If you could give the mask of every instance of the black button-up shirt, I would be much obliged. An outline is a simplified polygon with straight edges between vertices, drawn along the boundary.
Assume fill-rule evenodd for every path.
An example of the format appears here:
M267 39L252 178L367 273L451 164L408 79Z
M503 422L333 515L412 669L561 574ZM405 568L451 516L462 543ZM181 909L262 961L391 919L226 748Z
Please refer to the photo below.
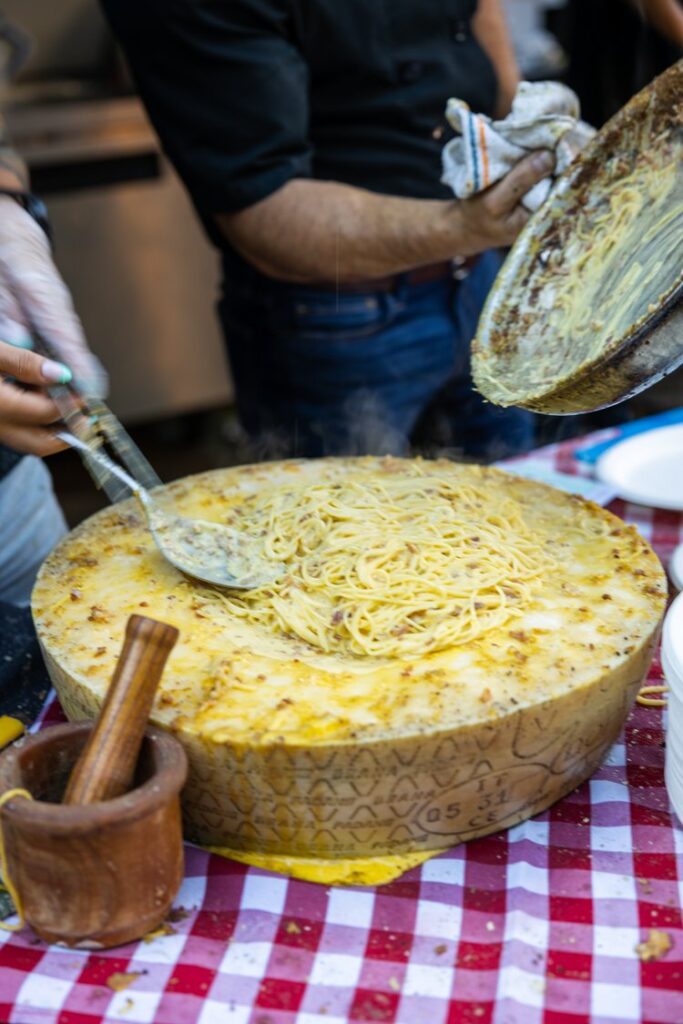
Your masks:
M103 5L127 55L143 99L164 146L185 181L200 213L209 222L213 214L241 209L269 195L293 177L335 180L384 193L422 198L446 198L450 193L440 182L445 103L450 96L464 98L474 110L492 113L497 87L492 65L471 33L471 21L477 0L103 0Z

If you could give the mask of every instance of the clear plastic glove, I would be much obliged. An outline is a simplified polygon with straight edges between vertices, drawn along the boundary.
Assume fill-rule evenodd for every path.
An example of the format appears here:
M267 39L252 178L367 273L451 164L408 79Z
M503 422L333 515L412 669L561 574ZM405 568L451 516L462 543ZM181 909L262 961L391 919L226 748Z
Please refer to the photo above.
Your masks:
M78 393L87 398L103 398L107 391L107 375L100 363L88 348L80 321L74 309L70 294L52 260L49 242L41 228L12 197L0 196L0 340L22 348L31 347L31 327L44 339L55 357L69 367L73 376L72 385Z

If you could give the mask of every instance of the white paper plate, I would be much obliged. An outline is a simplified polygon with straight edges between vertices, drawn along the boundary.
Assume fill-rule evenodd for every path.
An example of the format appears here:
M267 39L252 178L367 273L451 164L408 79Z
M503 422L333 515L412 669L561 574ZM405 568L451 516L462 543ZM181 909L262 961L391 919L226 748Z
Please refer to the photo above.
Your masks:
M603 482L612 486L619 496L626 500L660 508L683 511L683 424L676 424L635 435L609 448L598 460L596 467L596 476Z

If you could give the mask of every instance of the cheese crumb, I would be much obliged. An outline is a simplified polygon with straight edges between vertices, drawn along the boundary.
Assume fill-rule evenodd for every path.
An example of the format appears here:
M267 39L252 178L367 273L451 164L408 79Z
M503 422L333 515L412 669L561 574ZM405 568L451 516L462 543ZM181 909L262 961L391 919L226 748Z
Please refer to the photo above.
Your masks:
M133 983L143 973L139 971L131 972L113 972L107 979L106 984L112 991L116 992L123 991Z
M650 929L647 940L637 945L635 950L640 960L646 962L661 959L672 947L673 943L669 934L660 930L654 929Z

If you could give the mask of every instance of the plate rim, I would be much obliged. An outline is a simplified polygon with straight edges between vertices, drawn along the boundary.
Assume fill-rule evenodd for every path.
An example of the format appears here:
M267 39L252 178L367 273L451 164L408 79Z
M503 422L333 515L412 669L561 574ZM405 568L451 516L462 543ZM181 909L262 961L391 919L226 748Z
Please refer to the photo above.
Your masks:
M615 453L623 456L624 449L631 447L637 447L647 438L654 434L665 432L672 434L680 433L682 442L681 451L683 456L683 423L655 427L617 441L601 454L595 465L595 474L598 479L616 489L618 497L629 502L670 511L676 511L683 512L683 496L678 500L670 500L659 498L648 498L644 492L623 486L621 480L610 472L610 463L614 461Z
M683 591L683 541L674 548L669 561L668 573L671 580L680 592Z

